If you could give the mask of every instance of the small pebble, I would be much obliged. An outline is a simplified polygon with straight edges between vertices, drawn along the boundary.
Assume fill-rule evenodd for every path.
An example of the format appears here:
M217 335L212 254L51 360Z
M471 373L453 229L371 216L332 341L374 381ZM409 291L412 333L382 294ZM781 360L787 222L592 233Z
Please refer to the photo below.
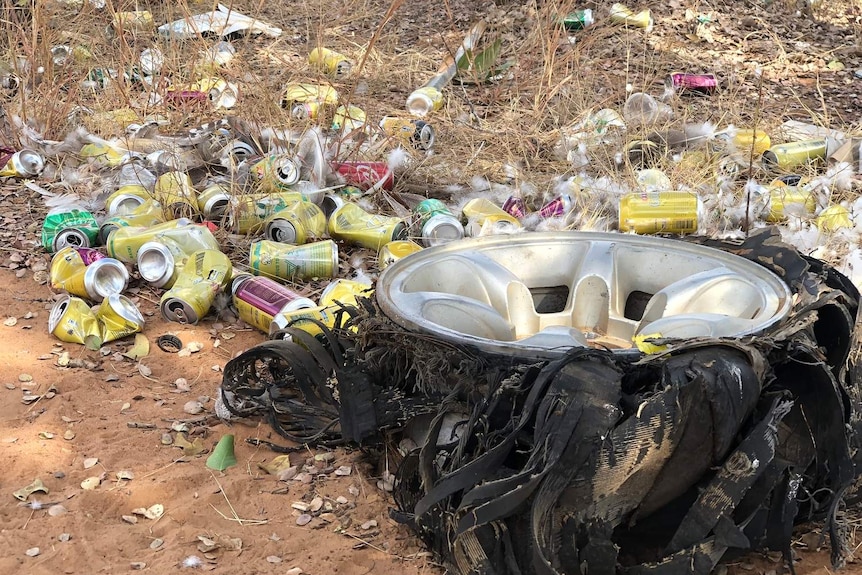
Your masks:
M346 497L342 496L338 496L336 499L336 502L343 505L348 503L349 501Z
M310 511L315 512L319 511L323 505L323 499L319 497L315 497L311 502L309 506Z
M48 508L48 515L52 517L57 517L62 515L67 512L66 508L60 504L55 504Z
M302 575L303 571L302 569L298 567L294 567L285 572L285 575Z
M41 551L39 547L34 547L26 550L25 553L28 557L35 557L39 555Z
M334 474L337 476L349 476L352 471L352 467L348 465L343 465L334 470Z
M65 473L61 471L56 471L53 473L53 477L56 479L64 479L65 477Z
M144 562L131 562L130 564L130 568L134 570L142 570L146 568L146 563Z
M360 495L359 494L359 488L354 485L352 485L348 487L348 491L351 495L356 496Z
M270 563L276 564L282 562L282 560L279 556L271 555L266 557L266 561Z
M164 445L171 445L173 442L173 436L169 433L166 432L162 434L161 439L161 443Z
M150 545L150 549L155 550L159 549L164 543L163 539L157 538L152 541Z
M58 536L58 540L62 542L67 542L71 540L71 534L67 533L63 533Z
M198 401L193 400L186 403L183 408L184 412L191 415L196 415L202 413L204 408L202 404Z
M304 526L311 522L312 518L312 516L308 514L303 514L296 518L296 524L300 526Z
M361 524L361 529L364 530L369 530L373 528L378 526L378 524L376 520L375 519L371 519Z

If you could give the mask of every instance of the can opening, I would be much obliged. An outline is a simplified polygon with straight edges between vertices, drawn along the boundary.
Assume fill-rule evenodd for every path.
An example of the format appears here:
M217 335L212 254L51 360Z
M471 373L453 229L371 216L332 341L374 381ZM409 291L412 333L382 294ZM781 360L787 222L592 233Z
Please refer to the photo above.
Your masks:
M54 244L55 252L65 247L89 247L89 241L85 234L76 229L66 229L57 234Z

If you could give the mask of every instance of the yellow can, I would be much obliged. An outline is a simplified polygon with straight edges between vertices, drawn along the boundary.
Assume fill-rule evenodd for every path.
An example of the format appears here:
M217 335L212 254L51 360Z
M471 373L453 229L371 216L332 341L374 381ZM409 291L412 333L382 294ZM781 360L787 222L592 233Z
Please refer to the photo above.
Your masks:
M146 201L152 198L151 194L144 186L138 185L127 185L119 188L105 199L105 209L108 216L123 215L131 213Z
M766 132L760 130L746 129L738 129L733 136L732 141L736 149L746 152L752 149L755 155L760 156L771 147L771 140L769 136Z
M114 294L104 298L95 315L100 325L101 344L117 340L132 334L142 331L145 321L142 315L134 303L124 295Z
M233 302L238 314L239 318L251 326L256 328L264 333L268 333L274 318L265 311L253 305L238 298L234 297Z
M365 111L357 106L351 105L347 106L341 105L336 109L331 126L333 130L343 130L347 132L362 130L366 127L367 121L367 116Z
M251 166L249 172L254 178L260 192L276 192L289 191L289 187L297 183L300 178L300 168L292 158L286 155L271 155L261 159Z
M255 232L264 227L267 219L274 214L301 202L308 201L301 193L296 191L286 191L266 194L249 194L232 198L228 208L228 226L233 232L243 234Z
M621 3L616 3L611 6L609 17L612 22L619 24L647 29L648 31L652 29L654 23L649 9L636 13Z
M165 319L181 323L195 324L208 313L216 296L227 284L231 280L232 266L229 257L217 250L200 250L191 254L183 267L172 288L164 293L160 301L160 311Z
M138 251L143 244L153 241L161 241L165 238L172 240L181 246L187 254L199 249L218 249L218 242L206 226L193 224L190 220L183 218L166 222L149 228L129 227L122 227L115 230L111 233L106 244L107 255L127 263L132 263L136 261Z
M401 218L370 214L354 203L348 202L333 211L328 222L328 230L331 237L349 242L378 251L384 245L392 241L405 239L408 231L405 223Z
M828 142L826 138L821 138L776 145L771 147L762 154L762 162L765 169L772 170L788 170L812 162L825 160L827 152Z
M837 204L828 207L821 212L816 219L816 225L819 230L824 231L835 232L842 228L853 229L853 224L849 210L844 206Z
M313 336L323 335L323 331L316 321L321 322L329 328L333 328L335 324L336 311L319 305L318 307L278 313L274 318L269 329L269 334L271 338L275 333L288 327L296 328L306 332Z
M321 294L319 302L319 306L326 307L337 306L340 304L346 306L357 306L356 296L370 297L373 292L371 284L358 281L340 278L333 281L327 286Z
M129 159L130 153L127 151L103 144L88 143L82 146L79 155L82 159L91 159L100 164L109 167L118 167Z
M123 215L118 215L107 218L100 226L98 238L101 244L107 244L110 234L115 230L122 227L131 227L148 228L165 222L163 211L160 204L151 199L146 201L130 213Z
M204 188L197 197L197 206L199 211L205 219L212 221L220 221L224 216L227 211L232 196L228 187L222 183L214 183Z
M811 192L797 186L790 186L780 180L776 180L769 185L769 212L766 219L772 223L784 221L787 217L788 208L798 215L812 215L816 209L816 198Z
M293 205L279 211L268 218L266 222L265 233L266 238L273 241L290 244L303 244L311 240L317 240L323 237L326 231L327 221L323 211L315 204L311 202L298 202Z
M349 75L352 69L353 65L352 61L342 54L326 48L315 48L309 53L308 60L310 64L315 65L322 69L324 73L332 76L338 80L345 78Z
M418 116L424 116L441 108L444 100L442 91L434 86L423 86L413 91L408 97L406 104L406 108L411 115Z
M339 100L339 94L332 86L307 83L294 83L286 85L281 100L281 108L292 108L295 103L315 102L322 105L335 106Z
M155 26L154 19L152 13L146 9L142 11L127 11L115 12L112 23L114 30L126 32L150 32L154 30Z
M517 229L521 227L520 221L489 200L484 198L475 198L463 206L462 211L462 223L467 224L471 222L476 222L480 227L484 225L486 220L491 218L496 222L503 221L508 222Z
M71 343L86 344L96 348L101 347L101 332L98 320L88 304L82 298L67 296L56 302L49 313L48 322L49 332L62 341Z
M378 253L378 268L381 270L385 269L386 267L408 255L422 250L424 248L417 243L409 240L400 240L387 243L381 247Z
M116 259L101 257L92 261L88 264L81 255L81 248L67 247L56 252L52 259L50 267L50 280L52 288L66 291L71 294L95 301L100 301L107 296L120 293L126 289L129 279L128 271L124 265Z
M658 192L640 192L627 194L620 199L619 208L619 231L634 232L638 234L669 233L692 233L697 230L700 207L700 201L697 194L683 191L662 191Z
M156 181L153 196L162 206L167 217L176 218L192 218L198 214L197 201L197 193L194 188L190 177L186 172L171 171L163 174Z
M290 280L301 279L326 278L334 277L338 269L338 250L335 242L328 240L296 246L265 240L252 243L250 249L249 266L255 275L262 275Z

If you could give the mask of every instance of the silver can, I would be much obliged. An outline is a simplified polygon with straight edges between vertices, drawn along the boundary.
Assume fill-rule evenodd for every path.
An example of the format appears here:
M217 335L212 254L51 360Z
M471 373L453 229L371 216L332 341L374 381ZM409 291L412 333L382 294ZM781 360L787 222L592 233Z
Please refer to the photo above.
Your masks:
M422 227L421 234L423 243L426 247L430 247L440 245L463 238L465 231L459 220L451 214L440 213L429 218Z

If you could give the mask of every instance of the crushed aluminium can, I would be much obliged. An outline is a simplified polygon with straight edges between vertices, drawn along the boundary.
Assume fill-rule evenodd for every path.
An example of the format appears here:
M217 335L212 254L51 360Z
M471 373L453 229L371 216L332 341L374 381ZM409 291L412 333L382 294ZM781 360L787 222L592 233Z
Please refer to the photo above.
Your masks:
M0 169L0 177L32 178L38 176L44 168L44 160L40 154L33 150L24 149L16 152L7 158Z
M162 315L166 320L181 323L195 324L208 313L217 295L230 281L232 270L232 265L228 256L217 250L199 250L190 254L172 288L163 294L159 306Z
M357 302L356 297L362 295L368 297L372 291L372 287L370 284L354 280L350 280L342 278L338 278L329 283L320 296L319 305L325 307L342 306L356 306Z
M99 323L89 304L80 298L69 295L57 300L49 312L48 321L48 331L62 341L70 343L87 344L97 348L102 345L101 332Z
M81 209L74 208L57 212L49 212L43 223L41 238L43 247L50 252L55 252L67 246L76 247L90 247L96 244L99 231L98 223L92 213Z
M342 176L346 184L350 186L354 186L362 190L367 190L378 185L384 189L391 190L394 184L394 176L387 163L383 162L366 161L358 160L346 160L344 161L335 162L331 165L335 171Z
M323 278L330 278L335 276L338 270L338 247L332 240L327 240L295 246L267 240L261 240L250 245L249 266L254 275L264 275L289 280Z
M707 95L714 93L717 88L718 83L714 74L672 73L667 81L668 85L680 92L690 92Z
M409 113L414 116L423 117L433 112L438 110L442 107L444 99L442 91L438 88L430 85L426 85L415 90L408 96L406 103L406 108Z
M274 317L280 312L285 312L316 307L315 302L289 289L285 286L267 277L248 274L242 274L232 280L231 289L234 305L240 318L247 323L263 332L268 333Z
M378 252L378 269L382 270L397 261L408 255L420 251L424 248L415 242L408 240L398 240L384 244Z
M519 219L525 217L527 214L527 210L525 202L523 199L515 196L510 196L504 203L502 207L503 210L514 217Z
M311 240L321 239L326 234L327 219L322 209L312 202L299 202L277 212L267 219L264 235L267 239L278 242L292 244L303 244Z
M128 285L129 277L128 271L122 263L115 259L106 257L96 250L91 248L79 248L67 247L60 250L53 256L50 267L50 280L52 288L59 290L64 290L70 294L96 301L100 301L110 295L123 292Z
M771 140L768 134L762 130L744 129L738 129L732 136L731 141L737 150L747 151L753 149L755 156L760 156L771 147Z
M388 136L395 138L404 146L410 146L417 149L428 150L432 148L435 142L436 135L433 126L422 120L392 116L387 116L382 118L379 124L382 131Z
M143 316L134 303L124 295L118 294L113 294L105 297L95 314L96 318L100 325L100 336L103 344L120 339L129 335L142 331L145 321Z
M359 205L349 202L334 210L328 222L328 229L330 237L348 242L377 251L385 244L391 241L405 239L408 232L405 222L400 218L371 214L362 209Z
M270 326L269 333L270 339L278 332L288 327L300 329L313 336L322 336L324 333L317 321L323 324L330 329L335 327L336 310L322 306L290 311L279 312L274 318Z
M147 10L141 11L120 11L115 13L112 21L112 25L115 31L130 32L152 32L155 28L154 18L151 12Z
M154 187L153 196L161 205L167 214L174 218L193 218L198 214L197 201L197 193L192 184L191 178L187 173L178 171L170 171L159 176Z
M342 105L336 109L331 126L332 130L341 130L348 132L360 131L365 129L367 122L367 115L365 111L357 106L351 105L346 106Z
M219 221L225 216L232 197L230 190L224 183L212 183L203 189L197 197L197 205L200 212L205 219L213 221Z
M797 185L790 185L780 180L775 180L768 187L769 193L767 221L773 223L785 221L791 213L798 216L812 216L817 208L816 198L812 192Z
M636 13L621 3L614 3L610 9L609 17L612 23L647 29L648 33L652 28L654 23L649 9Z
M568 14L562 18L561 23L566 30L581 30L593 24L594 22L594 17L591 9L579 9Z
M129 227L148 228L165 222L163 211L161 205L154 200L151 199L146 201L129 213L124 215L118 215L112 216L103 221L99 229L98 236L98 242L102 245L107 245L109 236L113 231L122 227Z
M181 218L147 228L129 227L122 227L115 230L109 236L105 246L108 255L126 263L132 263L136 261L138 252L143 244L152 241L164 241L168 239L177 243L181 246L189 246L184 251L188 253L200 249L217 249L209 247L219 245L211 232L205 225L195 225L189 219Z
M274 214L297 204L307 201L300 191L284 191L265 194L248 194L232 198L228 207L227 222L227 227L236 233L246 234L254 232L264 227L267 219Z
M559 217L564 216L572 210L575 204L571 196L567 194L562 194L541 207L539 211L540 216L544 218Z
M464 237L464 227L441 200L430 198L419 203L414 210L419 217L422 241L426 247L441 245Z
M488 233L512 233L522 228L520 221L486 198L474 198L462 207L462 222L465 226L465 231L469 236L474 237Z
M300 179L300 168L292 158L282 155L270 155L255 162L250 168L249 172L255 179L261 192L273 192L284 191L297 183Z
M126 185L119 188L106 198L105 203L105 209L108 216L123 215L131 213L147 200L152 199L152 195L144 186L138 185Z
M825 137L776 145L771 147L763 153L762 158L763 167L768 170L785 170L797 167L811 162L824 161L827 157L828 141Z
M655 192L635 192L624 195L619 201L619 230L623 232L633 232L639 234L672 233L681 234L697 232L702 203L696 193L681 191L657 191Z
M332 86L307 83L293 83L285 86L280 103L282 108L288 109L292 109L295 103L304 103L313 102L321 106L336 106L339 100L339 94Z
M310 64L315 65L322 69L324 73L333 77L334 79L339 80L346 78L350 73L353 67L352 61L345 56L337 52L327 48L315 48L309 53L308 60Z

